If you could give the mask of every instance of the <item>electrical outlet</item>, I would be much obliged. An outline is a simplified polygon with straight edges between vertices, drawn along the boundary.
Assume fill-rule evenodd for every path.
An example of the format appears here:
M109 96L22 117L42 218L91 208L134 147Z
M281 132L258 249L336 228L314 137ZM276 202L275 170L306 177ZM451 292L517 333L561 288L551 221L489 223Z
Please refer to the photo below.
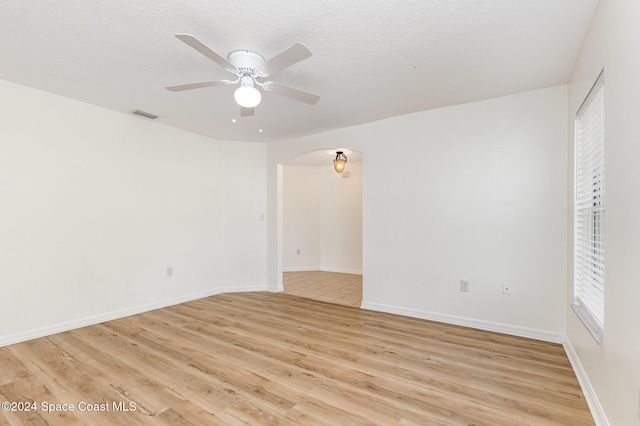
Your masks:
M460 280L460 291L463 292L469 292L470 290L470 284L468 280Z
M300 255L301 254L301 250L300 249L296 249L296 255Z
M169 277L173 277L173 267L171 266L166 268L166 276Z
M503 285L503 295L511 295L511 284L504 282Z

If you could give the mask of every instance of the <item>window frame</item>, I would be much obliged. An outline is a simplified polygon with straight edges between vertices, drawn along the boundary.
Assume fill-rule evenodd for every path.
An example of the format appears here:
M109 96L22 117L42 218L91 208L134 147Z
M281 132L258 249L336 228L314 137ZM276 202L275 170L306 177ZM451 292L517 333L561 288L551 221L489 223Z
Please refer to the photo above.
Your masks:
M573 278L573 309L597 342L602 345L604 341L605 251L605 228L606 212L605 189L605 112L604 104L605 87L603 69L576 114L574 140L574 203L573 210L574 230L573 259L574 263Z

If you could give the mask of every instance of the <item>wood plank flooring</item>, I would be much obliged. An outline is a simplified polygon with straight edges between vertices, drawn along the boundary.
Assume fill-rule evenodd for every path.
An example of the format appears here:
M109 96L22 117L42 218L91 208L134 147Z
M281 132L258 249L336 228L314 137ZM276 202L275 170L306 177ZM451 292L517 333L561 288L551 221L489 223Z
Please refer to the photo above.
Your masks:
M284 293L300 296L317 300L349 306L360 307L362 300L362 275L322 271L304 271L302 272L283 272L283 279Z
M213 425L240 424L263 425L345 424L410 425L590 425L594 424L566 355L560 345L321 302L280 293L230 293L212 297L0 348L0 401L36 403L37 411L0 411L0 425L158 425ZM45 404L74 404L74 410L60 411L65 407ZM50 414L42 408L52 407Z

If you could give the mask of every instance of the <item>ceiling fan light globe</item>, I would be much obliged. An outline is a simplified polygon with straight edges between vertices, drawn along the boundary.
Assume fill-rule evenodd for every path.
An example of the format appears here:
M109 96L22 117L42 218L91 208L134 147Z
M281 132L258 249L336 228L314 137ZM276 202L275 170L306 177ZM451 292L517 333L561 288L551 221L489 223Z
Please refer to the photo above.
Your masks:
M254 87L246 86L237 88L234 93L234 97L238 105L242 107L249 108L253 108L257 106L261 101L261 94L259 90Z

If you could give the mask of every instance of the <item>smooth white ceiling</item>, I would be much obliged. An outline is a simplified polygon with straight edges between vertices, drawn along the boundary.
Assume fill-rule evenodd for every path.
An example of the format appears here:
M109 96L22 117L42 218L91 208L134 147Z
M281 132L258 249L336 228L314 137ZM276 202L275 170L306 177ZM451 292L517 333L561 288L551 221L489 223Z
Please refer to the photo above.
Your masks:
M161 116L156 121L222 140L273 141L350 126L417 111L470 102L566 83L599 0L312 0L228 1L195 0L169 1L145 0L3 0L0 4L0 78L126 113L139 109ZM165 90L164 86L233 77L220 67L173 36L180 33L192 34L225 57L229 52L240 49L256 51L267 59L299 41L308 46L314 56L274 75L269 79L320 95L320 100L314 107L266 92L255 116L240 118L231 87L215 87L176 93Z

